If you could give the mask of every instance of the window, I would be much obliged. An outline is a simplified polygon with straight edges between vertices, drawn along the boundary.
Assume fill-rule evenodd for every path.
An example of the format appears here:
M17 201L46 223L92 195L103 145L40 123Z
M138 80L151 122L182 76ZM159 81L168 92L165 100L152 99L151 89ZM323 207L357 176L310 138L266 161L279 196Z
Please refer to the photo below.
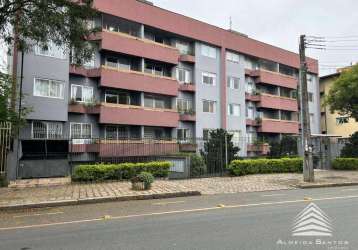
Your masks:
M341 125L349 122L349 117L348 117L340 116L342 117L337 117L336 120L336 125Z
M246 113L246 117L249 119L254 119L254 107L250 106L247 106Z
M227 80L227 87L231 89L239 89L239 78L235 77L231 77L229 76Z
M240 105L238 104L229 104L228 107L228 115L233 116L240 116Z
M171 108L169 102L167 101L163 98L155 96L147 95L145 95L144 98L144 106L147 107L154 108L158 108L165 109L165 108L169 109Z
M234 146L238 147L240 145L241 137L241 131L229 131L229 134L233 135L232 136L232 142L234 145Z
M178 68L177 69L177 79L180 83L184 83L188 84L192 83L192 72L189 70Z
M205 100L203 100L203 112L208 113L215 113L215 109L216 103L215 101Z
M180 141L188 141L186 140L190 139L190 130L188 129L177 129L177 139Z
M131 64L130 60L125 58L121 58L107 57L105 60L105 65L109 67L122 69L125 70L131 70Z
M35 55L51 57L62 59L66 59L66 56L63 49L57 46L52 43L51 43L45 48L38 45L35 48Z
M180 112L185 112L192 111L193 108L192 101L187 99L177 99L177 110Z
M64 97L64 83L60 81L44 79L41 79L35 78L34 85L34 96L45 97L58 98L63 99Z
M254 89L254 84L251 80L247 80L249 81L245 81L247 82L246 87L246 92L250 94L252 94Z
M239 63L239 55L235 53L230 52L226 52L226 59L231 62L235 63Z
M311 125L315 123L315 118L313 113L310 113L310 123Z
M144 138L147 139L154 139L158 140L165 139L169 139L170 137L168 133L167 134L164 128L150 127L144 127Z
M92 135L92 125L87 123L71 123L70 126L70 137L74 139L91 139Z
M206 45L202 44L201 47L201 52L202 56L204 56L216 59L217 55L216 54L216 48Z
M128 139L129 137L129 128L125 126L106 126L105 129L105 136L106 140L119 140Z
M182 54L186 54L184 55L190 54L190 44L187 42L181 41L177 41L176 43L176 47L180 52Z
M157 66L149 64L148 63L145 67L145 72L151 74L161 76L165 75L164 74L164 70L162 66Z
M105 93L105 102L108 103L119 104L130 105L131 103L130 95L128 93L120 92L115 92L109 91Z
M309 92L308 95L309 102L313 102L314 100L314 98L313 93Z
M72 84L71 87L71 99L76 102L83 102L88 103L93 102L93 87L91 87L79 85Z
M33 121L32 124L32 138L35 139L57 139L62 137L63 125L62 123L58 122L49 122L37 121Z
M83 65L85 68L95 68L95 55L93 54L90 59L84 62Z
M202 83L208 85L215 86L216 84L216 74L205 72L203 72L202 75Z

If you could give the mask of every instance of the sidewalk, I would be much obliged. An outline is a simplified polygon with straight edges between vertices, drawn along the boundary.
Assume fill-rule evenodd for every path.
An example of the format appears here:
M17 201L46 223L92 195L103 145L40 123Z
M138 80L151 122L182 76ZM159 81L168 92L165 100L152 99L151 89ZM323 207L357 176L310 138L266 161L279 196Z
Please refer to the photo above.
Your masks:
M71 205L108 201L164 198L204 194L203 195L229 193L267 191L313 187L303 183L302 178L302 174L270 174L266 175L255 175L239 177L222 177L182 180L157 180L150 191L132 191L130 182L118 182L83 184L71 184L46 187L18 188L0 188L0 210L16 207L31 207L48 206ZM315 171L316 181L315 186L351 185L358 184L358 172L344 171Z

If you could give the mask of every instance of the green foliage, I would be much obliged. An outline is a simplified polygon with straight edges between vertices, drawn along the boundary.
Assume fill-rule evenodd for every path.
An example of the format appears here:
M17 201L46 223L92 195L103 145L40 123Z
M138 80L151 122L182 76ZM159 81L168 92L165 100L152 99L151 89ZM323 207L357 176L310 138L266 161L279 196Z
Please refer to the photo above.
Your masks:
M242 176L242 175L257 174L281 173L289 173L302 172L303 166L303 160L300 158L283 158L279 159L265 159L243 160L236 160L232 161L228 168L233 175Z
M74 172L72 178L75 181L92 181L115 180L129 180L142 172L148 172L152 174L156 177L166 177L169 175L169 171L171 164L170 162L148 162L144 163L132 163L110 164L81 165L75 167Z
M270 142L270 152L269 156L272 157L278 157L297 156L298 154L297 139L296 137L288 136L283 136L281 140L277 142L277 141Z
M358 157L358 132L355 132L349 139L348 141L342 149L341 152L341 157L349 158L353 157Z
M337 158L333 161L332 166L332 168L336 170L358 170L358 158Z
M206 173L206 165L204 160L202 156L197 154L191 154L190 157L190 176L192 177L196 177L202 175Z
M205 160L207 167L210 163L210 167L214 170L218 170L225 168L226 155L225 150L226 150L225 141L225 136L227 143L227 149L228 163L235 159L236 156L240 149L234 145L232 141L233 135L222 129L211 130L210 133L209 139L204 145L204 150L201 150L201 154Z
M84 59L88 60L91 58L93 51L92 47L82 41L98 30L88 27L86 20L90 20L94 18L97 12L92 7L93 0L82 0L80 5L78 1L58 0L49 0L45 1L35 0L1 0L0 5L0 35L8 45L15 44L20 50L25 51L29 49L33 43L46 48L49 42L68 49L73 48L76 52L76 59ZM17 40L11 27L15 27L18 35Z
M358 63L350 69L343 71L340 76L333 84L325 101L325 104L330 106L330 111L333 113L337 111L340 115L346 115L355 119L358 121Z
M10 106L9 100L12 94L11 85L13 80L11 76L0 72L0 121L4 121L11 122L13 126L15 132L16 131L16 127L20 127L25 124L26 121L25 118L28 113L31 112L31 108L26 107L22 107L20 111L20 117L18 111L19 110L15 111L11 110L9 106Z
M6 178L6 176L5 175L1 175L0 173L0 187L6 187L8 184Z
M132 183L139 182L143 182L144 184L144 189L147 190L151 188L151 185L154 181L154 177L151 173L147 172L141 172L140 174L132 178L131 181Z

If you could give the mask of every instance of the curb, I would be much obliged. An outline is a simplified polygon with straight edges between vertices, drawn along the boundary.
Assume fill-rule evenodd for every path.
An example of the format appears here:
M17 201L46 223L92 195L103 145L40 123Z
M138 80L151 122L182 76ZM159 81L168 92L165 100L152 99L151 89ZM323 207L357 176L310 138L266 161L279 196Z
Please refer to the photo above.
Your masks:
M358 182L348 182L344 183L334 183L316 184L312 184L294 185L298 188L305 189L317 188L332 187L339 187L350 186L354 186L358 185Z
M39 208L50 207L69 206L85 204L90 204L110 202L119 201L146 200L157 199L174 198L179 197L200 196L202 192L196 191L186 191L184 192L167 193L159 194L142 195L122 196L113 196L107 197L91 198L67 200L55 201L49 201L37 203L33 203L14 205L4 206L0 206L0 211L16 210L23 209Z

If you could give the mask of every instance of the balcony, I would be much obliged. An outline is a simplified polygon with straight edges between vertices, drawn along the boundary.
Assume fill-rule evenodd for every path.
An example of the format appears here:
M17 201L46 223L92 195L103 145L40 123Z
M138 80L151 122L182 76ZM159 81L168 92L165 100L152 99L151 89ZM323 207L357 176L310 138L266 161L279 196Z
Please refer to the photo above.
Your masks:
M256 107L263 108L268 108L273 109L290 111L297 112L298 110L298 104L296 99L294 99L286 97L282 97L273 95L266 94L263 94L259 95L259 102Z
M269 133L274 133L293 134L298 134L299 130L299 126L297 121L275 120L277 119L265 119L265 118L261 120L260 126L258 130L258 132Z
M185 92L195 92L196 90L196 88L194 84L188 84L184 83L186 84L179 84L179 90Z
M195 114L180 114L180 121L187 122L194 122L196 121L196 117Z
M128 105L112 104L105 103L101 105L100 113L100 117L99 122L103 124L110 124L133 125L149 126L170 127L178 127L179 118L179 114L176 110L166 109L158 109L150 108L139 106Z
M87 114L99 114L100 110L100 106L96 105L87 105L79 103L75 103L73 104L69 104L68 108L68 112L70 113Z
M248 119L247 117L246 121L246 125L249 126L259 126L259 123L257 119L253 120L255 119Z
M252 152L262 155L267 155L270 151L270 145L268 143L264 143L262 144L248 144L247 146L247 150L248 152Z
M101 32L101 48L107 50L135 56L151 59L172 64L178 64L179 58L179 50L173 47L159 43L153 42L153 41L132 36L124 33L107 31L106 29Z
M153 93L174 96L178 96L178 88L179 84L178 81L173 78L161 76L154 75L142 72L133 71L127 70L123 70L106 66L102 66L101 73L101 79L100 85L104 87L116 88Z
M195 56L186 54L182 54L184 55L180 55L179 60L179 61L183 62L190 63L194 64L195 62Z
M86 77L100 77L101 73L101 72L100 68L94 68L88 69L82 66L80 66L70 65L69 69L69 73L71 74L78 75Z
M260 101L260 96L258 95L247 93L245 93L245 99L248 101L256 102Z
M245 73L251 76L256 78L256 83L264 83L282 87L284 87L292 89L297 89L298 81L297 79L291 76L286 75L275 72L268 71L262 70L246 70Z

